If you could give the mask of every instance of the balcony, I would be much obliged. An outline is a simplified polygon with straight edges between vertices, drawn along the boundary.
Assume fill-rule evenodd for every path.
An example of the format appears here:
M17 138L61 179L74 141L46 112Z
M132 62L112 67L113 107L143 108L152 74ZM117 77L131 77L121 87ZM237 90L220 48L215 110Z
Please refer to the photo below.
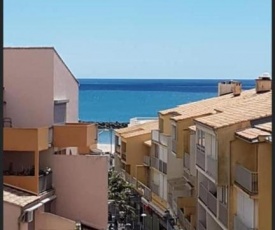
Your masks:
M222 223L223 225L227 227L228 223L228 210L226 205L220 202L219 203L219 219Z
M153 183L151 185L151 191L157 195L159 196L159 185L157 185Z
M208 208L216 217L217 214L217 199L211 192L207 190L206 186L201 182L200 181L199 188L199 197L200 199Z
M144 156L143 160L143 164L147 166L150 166L150 156Z
M159 130L152 130L152 134L151 132L152 136L151 137L152 141L159 143Z
M155 169L159 170L159 159L154 157L151 157L151 167L155 168Z
M137 186L139 192L140 190L140 192L144 197L146 200L151 201L152 199L151 189L146 186L142 183L138 181Z
M208 192L207 195L207 206L212 213L216 216L217 214L217 198L210 192Z
M189 171L190 169L190 154L185 153L184 156L184 168L188 169Z
M52 173L48 174L38 176L30 175L22 176L24 175L6 175L4 174L3 178L3 182L4 184L18 189L23 190L32 194L38 195L48 190L52 189Z
M204 170L205 170L205 150L203 146L197 145L196 158L196 164L201 168Z
M87 152L89 152L89 147L93 145L96 145L97 141L97 127L95 124L81 123L67 123L63 125L56 125L53 127L54 143L54 147L62 148L71 147L77 147L83 149Z
M126 161L126 152L122 152L121 157L122 160Z
M172 152L176 154L177 154L177 141L176 140L172 140Z
M210 176L216 180L217 180L217 160L210 156L207 156L207 172Z
M167 146L168 146L169 138L169 136L162 133L159 133L159 141L162 145Z
M199 188L199 197L204 204L207 205L207 193L208 193L207 189L203 183L201 182L200 181Z
M198 221L198 228L196 229L201 230L206 230L206 224L204 224L200 221Z
M236 214L234 217L234 230L257 230L257 228L253 228L246 226L246 224L242 222L242 221Z
M247 191L252 194L257 194L258 192L258 173L256 172L251 171L248 169L239 164L236 164L235 171L235 182Z
M50 140L49 129L49 128L16 128L10 128L4 127L6 128L3 128L4 133L3 140L3 150L6 151L40 151L48 149Z
M185 230L195 230L195 229L192 225L190 221L190 216L186 216L184 214L182 210L178 208L177 215L179 219L179 221L182 227L184 227ZM187 218L189 217L189 219Z
M119 156L121 151L121 146L117 145L115 147L115 151Z

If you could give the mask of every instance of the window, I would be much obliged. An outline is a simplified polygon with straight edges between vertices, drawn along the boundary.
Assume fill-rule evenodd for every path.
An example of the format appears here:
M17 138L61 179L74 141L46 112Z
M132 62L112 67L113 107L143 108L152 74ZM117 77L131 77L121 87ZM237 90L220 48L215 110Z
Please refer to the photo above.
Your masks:
M121 144L121 138L119 136L115 136L115 145L119 147Z
M57 103L55 104L54 105L54 121L55 125L57 123L65 123L66 121L66 117L67 103Z
M176 126L174 125L172 125L172 138L173 140L177 140L177 133Z
M197 144L204 147L205 145L205 132L201 130L198 129Z

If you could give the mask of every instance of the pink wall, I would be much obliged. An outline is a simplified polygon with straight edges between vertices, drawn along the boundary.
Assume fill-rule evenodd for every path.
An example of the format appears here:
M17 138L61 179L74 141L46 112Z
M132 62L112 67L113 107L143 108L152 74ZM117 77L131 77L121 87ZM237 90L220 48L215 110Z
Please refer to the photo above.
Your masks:
M52 155L53 181L53 185L55 188L57 198L55 202L55 214L74 220L79 220L86 224L98 229L107 229L108 199L108 183L107 179L108 165L108 157L104 156L68 155Z
M4 202L4 207L3 205L4 213L3 217L4 223L4 230L18 230L18 217L20 216L21 212L20 207L6 202Z
M53 49L48 48L44 49L38 48L34 49L14 48L4 48L4 80L6 107L6 116L11 117L12 121L14 127L28 127L47 126L53 124Z
M7 103L5 106L5 116L12 118L13 127L32 127L51 126L54 121L54 99L69 99L67 114L67 122L74 122L78 121L78 83L57 54L53 48L4 48L4 89L5 100Z
M75 228L76 222L59 216L55 215L51 213L44 212L42 207L35 211L35 229L40 230L52 230L56 229L61 230L75 230Z
M67 99L70 101L67 105L67 118L66 122L77 122L78 120L78 95L79 91L78 83L74 77L71 73L66 67L65 65L60 58L57 53L54 53L54 99Z

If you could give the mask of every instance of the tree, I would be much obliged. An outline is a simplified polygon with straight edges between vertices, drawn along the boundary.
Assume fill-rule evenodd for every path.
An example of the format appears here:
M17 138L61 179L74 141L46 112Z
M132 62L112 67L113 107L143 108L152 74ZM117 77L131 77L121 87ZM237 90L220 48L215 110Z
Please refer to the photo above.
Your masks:
M135 210L130 204L130 198L133 193L133 186L127 182L122 178L120 173L116 172L113 168L109 170L108 175L108 184L109 188L108 195L109 200L112 200L117 212L124 212L126 216L126 218L129 218L132 222L136 217Z

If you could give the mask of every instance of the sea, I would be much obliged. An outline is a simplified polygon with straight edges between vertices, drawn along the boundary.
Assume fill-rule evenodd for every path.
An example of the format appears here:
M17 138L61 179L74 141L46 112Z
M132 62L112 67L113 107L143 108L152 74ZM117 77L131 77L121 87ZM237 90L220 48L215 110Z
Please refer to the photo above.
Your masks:
M108 122L129 122L130 119L136 117L157 117L159 111L172 108L178 105L205 99L217 96L218 90L218 83L222 81L229 81L224 79L78 79L80 84L79 97L79 117L81 121ZM98 139L101 144L110 144L114 143L114 133L107 130L100 130ZM242 84L243 90L254 88L255 80L244 80L238 79Z

